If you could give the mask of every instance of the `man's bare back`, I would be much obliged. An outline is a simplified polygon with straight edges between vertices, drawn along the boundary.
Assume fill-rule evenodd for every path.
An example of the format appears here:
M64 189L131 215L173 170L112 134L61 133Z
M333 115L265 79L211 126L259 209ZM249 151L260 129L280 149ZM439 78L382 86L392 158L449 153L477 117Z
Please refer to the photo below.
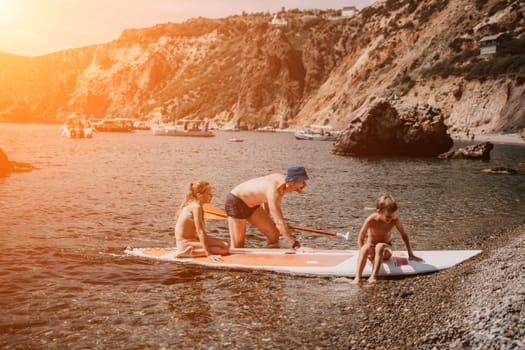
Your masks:
M241 199L250 207L254 207L259 205L281 197L285 193L279 190L285 183L285 176L281 174L271 174L266 176L255 178L242 183L235 187L231 192L232 194Z
M300 244L291 233L285 222L281 207L282 199L285 193L302 191L306 186L307 174L303 166L293 166L288 168L288 172L286 176L282 174L273 174L248 180L235 187L228 195L225 202L225 209L228 215L230 238L232 247L244 247L247 222L257 227L267 238L267 247L274 247L279 245L278 241L281 234L293 248L299 248ZM264 208L260 205L264 204Z

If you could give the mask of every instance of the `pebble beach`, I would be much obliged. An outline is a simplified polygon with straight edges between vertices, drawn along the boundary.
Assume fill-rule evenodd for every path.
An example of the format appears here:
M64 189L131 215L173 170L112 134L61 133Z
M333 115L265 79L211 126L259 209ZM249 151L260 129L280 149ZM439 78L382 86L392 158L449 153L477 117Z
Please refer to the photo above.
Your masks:
M483 237L475 237L483 252L479 255L453 268L436 274L415 278L401 290L395 289L395 285L386 281L381 281L375 285L363 287L362 295L363 302L368 302L369 313L361 316L355 333L348 339L348 348L355 349L525 349L525 244L525 224L502 232L488 233ZM391 305L390 308L374 308L374 298L388 298L384 305Z

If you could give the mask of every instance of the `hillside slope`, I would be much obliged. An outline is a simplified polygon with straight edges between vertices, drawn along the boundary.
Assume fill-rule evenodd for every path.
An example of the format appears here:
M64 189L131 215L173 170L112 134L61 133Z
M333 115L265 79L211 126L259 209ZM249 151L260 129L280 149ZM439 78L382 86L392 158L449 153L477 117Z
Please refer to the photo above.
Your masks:
M0 120L9 121L62 122L73 110L95 116L132 117L137 119L169 122L181 118L213 119L220 125L236 125L248 129L269 125L280 127L300 127L306 124L331 124L338 128L345 128L359 110L378 97L428 104L441 109L451 131L469 130L475 133L514 131L525 127L525 18L525 2L518 0L388 0L378 2L349 18L338 17L338 11L307 11L291 10L278 14L289 23L284 26L270 25L272 14L260 13L212 20L199 18L180 23L160 24L150 28L125 30L118 39L106 44L69 50L31 58L0 53ZM478 47L480 38L503 32L509 47L495 55L480 57Z

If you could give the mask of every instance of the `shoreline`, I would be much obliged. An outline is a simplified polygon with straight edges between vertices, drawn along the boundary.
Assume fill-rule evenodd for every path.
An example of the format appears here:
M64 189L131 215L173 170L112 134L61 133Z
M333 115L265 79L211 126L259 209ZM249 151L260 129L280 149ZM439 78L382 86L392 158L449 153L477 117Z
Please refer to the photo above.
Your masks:
M454 133L450 134L454 141L477 142L489 142L497 144L511 144L525 146L525 139L521 138L520 133L498 133L484 134L474 135L474 139L467 135L463 132L459 133Z
M525 223L516 227L498 232L485 232L475 239L483 250L481 254L453 268L409 281L408 285L401 290L394 290L392 285L385 281L361 291L368 294L367 298L380 293L387 308L378 308L371 305L366 322L358 327L367 327L371 321L375 324L388 326L354 336L350 336L349 348L422 349L439 349L443 348L474 349L516 349L525 347L525 294L523 288L525 282L523 253L525 253Z

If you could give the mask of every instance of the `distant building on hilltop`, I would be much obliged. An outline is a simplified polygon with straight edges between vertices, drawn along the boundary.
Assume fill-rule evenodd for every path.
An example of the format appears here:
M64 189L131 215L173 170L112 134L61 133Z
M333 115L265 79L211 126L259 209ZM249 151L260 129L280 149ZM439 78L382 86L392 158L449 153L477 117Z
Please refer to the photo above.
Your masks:
M487 36L486 36L481 39L479 43L480 51L480 55L490 54L494 54L496 53L498 48L506 37L505 33L501 33L493 35Z
M358 9L356 7L352 6L343 7L343 8L341 12L341 16L344 17L350 17L354 15L358 12Z
M285 19L281 18L280 18L276 15L275 14L270 23L272 25L279 26L283 26L287 25L287 21Z

